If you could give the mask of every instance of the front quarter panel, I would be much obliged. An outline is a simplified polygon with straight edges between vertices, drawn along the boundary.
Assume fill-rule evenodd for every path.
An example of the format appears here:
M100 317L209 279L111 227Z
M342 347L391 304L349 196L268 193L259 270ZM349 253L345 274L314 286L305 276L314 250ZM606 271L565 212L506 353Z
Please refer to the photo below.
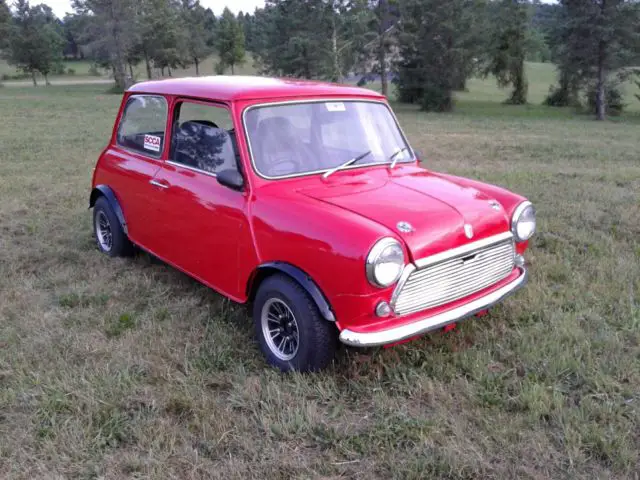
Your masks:
M515 210L519 204L527 200L525 197L498 186L462 177L452 175L436 173L437 175L460 185L474 188L495 199L501 204L507 214L509 219L511 219ZM516 243L516 249L519 254L523 254L527 248L529 241Z
M386 228L350 212L301 195L283 193L292 187L291 182L277 182L256 192L252 210L252 217L256 247L261 263L281 261L294 265L310 275L334 307L334 300L341 295L368 295L379 290L368 283L365 272L365 259L372 245L380 238L393 235Z

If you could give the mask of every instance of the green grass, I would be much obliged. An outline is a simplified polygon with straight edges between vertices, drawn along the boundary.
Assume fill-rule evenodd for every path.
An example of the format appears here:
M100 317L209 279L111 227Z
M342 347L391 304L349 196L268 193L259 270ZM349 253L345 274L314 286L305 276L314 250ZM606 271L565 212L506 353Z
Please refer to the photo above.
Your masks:
M76 61L64 61L63 64L66 73L70 69L76 70L74 76L81 77L91 77L89 71L93 62L82 60ZM6 60L0 59L0 78L4 75L16 75L19 73L15 67L7 63ZM54 74L51 78L57 78Z
M468 321L449 335L434 334L392 349L341 350L333 368L315 375L281 375L266 366L253 341L251 322L245 311L173 269L143 254L130 259L108 259L94 248L87 202L92 168L111 131L120 97L103 94L104 86L79 87L7 88L0 90L0 220L0 478L577 478L637 478L640 462L640 138L636 116L600 123L564 110L505 106L482 99L462 99L455 114L424 114L409 106L396 106L400 122L415 148L423 150L426 167L503 185L530 198L538 207L539 229L528 254L531 277L530 285L480 320Z

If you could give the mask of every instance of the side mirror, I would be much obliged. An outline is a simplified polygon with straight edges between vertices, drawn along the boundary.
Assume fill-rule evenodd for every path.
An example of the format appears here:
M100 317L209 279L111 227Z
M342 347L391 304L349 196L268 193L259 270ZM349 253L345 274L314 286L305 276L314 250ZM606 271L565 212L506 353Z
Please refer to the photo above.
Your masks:
M216 175L218 183L234 190L242 190L244 185L244 180L241 174L237 170L231 169L227 169L219 172Z

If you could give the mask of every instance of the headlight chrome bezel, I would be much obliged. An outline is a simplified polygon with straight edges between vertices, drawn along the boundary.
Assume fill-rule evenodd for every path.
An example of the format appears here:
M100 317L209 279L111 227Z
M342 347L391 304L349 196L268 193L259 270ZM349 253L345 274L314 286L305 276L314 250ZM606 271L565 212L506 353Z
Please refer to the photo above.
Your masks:
M366 259L366 275L369 282L374 286L380 288L386 288L392 286L400 279L406 263L406 259L402 245L397 239L390 237L386 237L377 241L370 250ZM392 248L393 247L397 247L401 255L401 263L396 277L391 282L383 282L378 279L376 275L376 268L378 265L380 259L388 248Z
M516 208L513 214L511 222L511 230L514 236L516 242L523 242L528 240L532 238L535 233L537 228L536 209L530 201L523 201ZM526 210L531 208L533 216L533 228L529 236L525 238L520 237L518 234L518 224Z

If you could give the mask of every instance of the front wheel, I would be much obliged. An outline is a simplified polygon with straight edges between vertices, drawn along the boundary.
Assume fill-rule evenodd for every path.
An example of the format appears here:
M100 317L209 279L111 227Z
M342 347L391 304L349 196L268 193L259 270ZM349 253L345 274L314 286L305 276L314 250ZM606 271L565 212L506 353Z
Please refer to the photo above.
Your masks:
M335 325L323 318L314 302L303 288L291 278L278 274L267 278L259 287L253 307L253 316L259 345L269 363L283 371L316 371L326 368L333 359L337 344L337 333Z

